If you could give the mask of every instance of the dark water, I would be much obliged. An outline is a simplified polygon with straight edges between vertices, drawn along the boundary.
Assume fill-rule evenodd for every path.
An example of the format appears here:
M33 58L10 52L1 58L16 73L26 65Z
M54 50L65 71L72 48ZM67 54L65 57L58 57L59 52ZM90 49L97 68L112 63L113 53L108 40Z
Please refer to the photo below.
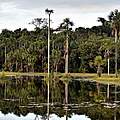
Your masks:
M49 114L49 120L120 120L120 86L108 84L104 84L82 80L73 80L68 82L70 83L60 80L55 79L57 80L51 80L50 85L50 93ZM4 79L6 78L0 80L0 120L48 120L47 115L48 115L47 110L48 106L47 101L47 85L45 79L44 81L42 77L21 77L19 78L12 77ZM66 91L65 87L67 83L68 87L68 89L67 87L68 92L67 103L69 104L66 104Z

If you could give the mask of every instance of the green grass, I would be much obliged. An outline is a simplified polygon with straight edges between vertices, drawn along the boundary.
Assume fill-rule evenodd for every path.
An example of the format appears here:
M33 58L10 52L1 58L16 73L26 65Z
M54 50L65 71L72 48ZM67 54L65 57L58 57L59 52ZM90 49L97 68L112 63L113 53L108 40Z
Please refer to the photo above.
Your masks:
M110 74L109 76L106 74L102 74L101 78L100 76L99 78L96 73L68 73L68 75L69 75L73 78L80 78L85 79L83 78L90 80L92 80L103 83L108 83L109 82L115 84L119 84L120 86L120 74L117 79L116 77L115 79L115 75L114 74ZM23 76L47 76L47 73L36 73L30 72L26 73L18 72L8 72L2 71L4 72L0 72L0 76L1 78L6 76L10 77L8 76L14 76L18 77ZM59 77L63 77L63 78L67 75L64 73L57 73L58 78Z
M8 72L2 71L4 72L0 72L0 76L4 75L7 76L47 76L47 73L43 73L31 72L23 72L25 73L21 72ZM69 73L67 74L75 78L76 77L82 77L85 78L83 77L94 78L98 78L96 73ZM109 76L106 74L102 74L102 78L101 76L100 79L103 78L115 78L115 75L114 74L110 74L110 76ZM57 76L66 76L66 74L64 73L57 73ZM119 79L120 77L120 76L118 77Z
M44 76L48 74L46 73L35 73L31 72L27 73L28 72L25 73L19 72L0 72L0 76L4 75L2 74L4 73L5 76Z

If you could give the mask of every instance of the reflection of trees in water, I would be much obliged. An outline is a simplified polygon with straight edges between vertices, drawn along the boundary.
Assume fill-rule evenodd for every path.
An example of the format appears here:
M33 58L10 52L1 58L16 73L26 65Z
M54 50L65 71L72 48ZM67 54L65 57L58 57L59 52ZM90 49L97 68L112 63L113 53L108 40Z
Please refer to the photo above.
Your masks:
M40 120L38 115L36 115L34 120Z
M36 96L40 98L42 98L43 96L45 100L45 96L44 94L39 94L39 89L41 89L43 88L39 88L39 83L36 83L37 80L30 80L23 78L24 79L19 78L21 79L12 80L8 83L5 83L4 97L7 97L7 99L12 99L10 98L14 99L18 99L16 98L21 99L28 98L32 98ZM40 97L38 96L40 95Z
M51 115L53 113L54 113L58 115L60 117L66 115L66 120L67 120L68 117L74 113L81 115L81 114L85 114L91 118L93 120L99 119L100 120L113 120L114 116L115 118L115 113L117 117L118 115L119 117L120 113L119 114L120 109L118 108L115 109L117 110L113 109L108 109L101 107L103 106L98 105L98 106L86 108L78 108L78 110L72 110L68 111L63 109L63 108L56 109L56 108L50 110ZM6 101L4 102L0 102L0 108L1 108L3 113L6 114L10 113L12 112L18 116L22 115L25 116L29 113L36 113L34 114L42 116L42 119L44 120L48 119L46 117L46 108L42 107L44 108L31 108L33 109L18 107L20 106L16 103L18 102L9 102L11 101L7 102ZM37 116L36 119L38 119Z
M94 120L98 119L101 120L113 120L117 119L120 114L119 113L120 109L118 108L114 109L116 108L109 109L105 108L100 104L100 100L107 98L107 89L108 85L98 84L94 82L92 83L88 81L70 81L67 88L68 92L68 102L66 103L72 104L76 104L80 105L81 103L86 102L95 103L96 105L92 107L84 108L84 106L80 108L76 106L76 109L71 109L73 106L67 106L64 111L62 104L66 95L65 94L65 86L64 82L59 80L60 79L55 79L57 80L52 81L50 87L50 102L54 104L53 105L50 109L50 113L55 113L59 116L63 116L66 115L66 120L67 120L68 116L72 115L72 113L85 114ZM22 77L24 78L18 78L16 79L14 78L8 82L0 83L0 89L1 87L0 96L1 100L0 101L0 105L1 111L5 114L13 112L15 114L19 116L21 115L21 114L25 116L29 113L36 113L34 114L39 115L43 116L43 119L45 119L47 113L46 112L46 105L42 107L37 107L37 104L42 106L44 104L40 104L46 102L46 100L47 86L45 82L38 77L36 78L32 78L26 77L28 78ZM111 86L110 84L109 89L110 94L109 95L111 99L109 100L113 100L116 101L120 99L119 93L120 87L118 86ZM66 109L70 109L70 111L66 110ZM38 119L37 117L36 115L36 119Z

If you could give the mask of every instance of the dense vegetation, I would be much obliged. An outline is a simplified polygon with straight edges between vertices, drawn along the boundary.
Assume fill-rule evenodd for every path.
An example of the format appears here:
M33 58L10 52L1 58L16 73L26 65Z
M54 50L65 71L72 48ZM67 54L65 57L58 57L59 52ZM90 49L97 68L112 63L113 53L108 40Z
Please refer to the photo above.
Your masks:
M115 72L115 60L119 65L120 61L120 56L116 56L120 53L119 33L120 21L120 14L116 9L115 11L110 13L109 18L109 20L104 20L106 19L99 17L97 21L103 23L99 26L94 26L91 28L87 28L79 27L74 30L72 30L72 26L73 24L69 18L64 19L63 22L58 29L55 30L51 28L50 54L51 57L50 60L51 71L65 72L65 59L67 54L66 51L67 51L66 47L67 43L66 42L68 38L69 43L68 47L69 65L69 72L91 72L89 73L96 72L97 65L98 67L102 65L102 68L103 72L107 72L107 60L109 57L110 61L110 72L113 73ZM20 28L14 31L11 31L6 29L2 30L2 31L0 35L0 68L2 72L2 70L9 71L34 72L47 72L47 47L48 31L46 19L42 18L36 18L38 19L34 19L31 23L36 27L33 31L29 31L26 29L20 29ZM102 58L102 64L98 63L99 64L95 64L96 62L96 56L102 56L98 58ZM65 28L61 29L61 26ZM66 22L68 24L63 24Z

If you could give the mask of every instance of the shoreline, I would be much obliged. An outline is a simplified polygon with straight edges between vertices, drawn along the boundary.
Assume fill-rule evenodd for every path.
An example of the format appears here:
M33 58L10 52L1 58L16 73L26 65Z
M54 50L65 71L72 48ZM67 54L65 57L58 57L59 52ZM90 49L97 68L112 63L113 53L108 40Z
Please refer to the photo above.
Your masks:
M89 80L104 83L102 82L107 83L111 82L110 83L120 84L120 77L119 75L117 79L114 74L110 74L109 76L106 74L102 74L101 78L100 76L99 78L96 73L68 73L67 76L68 75L74 79L88 79ZM2 71L4 72L0 72L0 77L2 78L3 77L7 77L11 76L15 77L28 76L32 76L30 77L35 76L47 76L47 73L40 73L26 72L25 73L21 72L8 72ZM55 76L61 77L65 77L66 75L65 73L58 73L54 75L57 75Z

